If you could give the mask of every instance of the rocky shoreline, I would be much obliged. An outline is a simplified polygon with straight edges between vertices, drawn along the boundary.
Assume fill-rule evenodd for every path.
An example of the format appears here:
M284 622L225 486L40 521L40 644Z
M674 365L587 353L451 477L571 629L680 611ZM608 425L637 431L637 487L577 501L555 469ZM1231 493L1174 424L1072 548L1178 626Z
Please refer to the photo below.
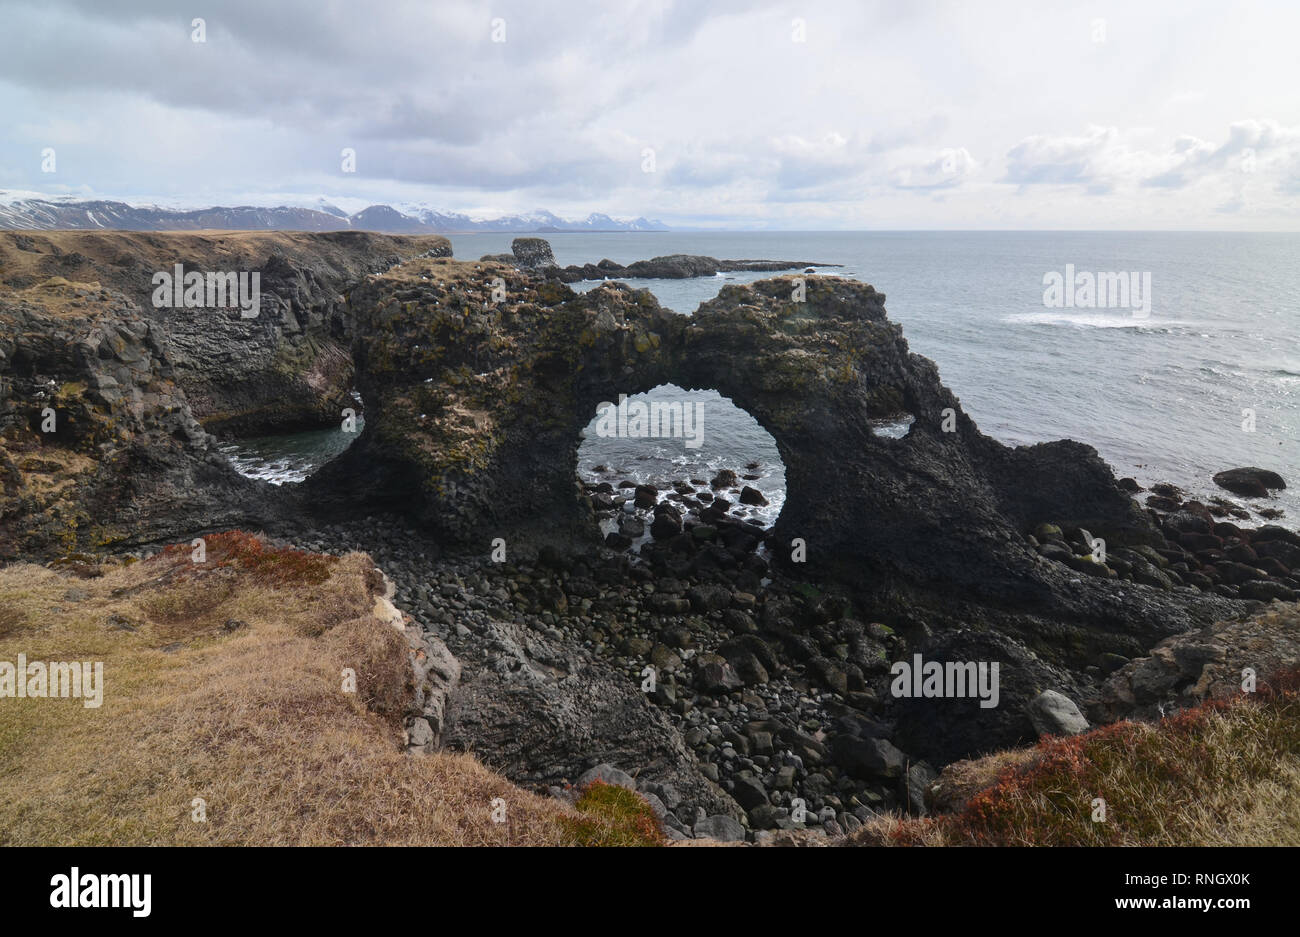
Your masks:
M677 836L704 835L738 841L758 830L819 827L830 833L850 831L879 810L921 809L921 793L935 772L923 762L912 763L888 742L888 725L862 716L858 707L879 700L893 630L840 617L841 609L787 590L784 582L762 582L763 559L750 553L732 581L713 563L697 562L695 571L645 548L641 558L605 550L578 559L552 553L510 564L465 557L433 560L437 546L397 523L377 525L373 522L305 532L292 539L303 548L333 552L367 550L395 583L394 603L456 655L462 674L439 735L451 749L471 751L518 783L561 796L589 772L609 765L633 780ZM781 612L823 621L817 633L827 644L785 633ZM800 824L790 820L790 802L802 796L807 814ZM718 557L707 538L700 538L700 557ZM647 666L655 672L654 689L646 691Z
M898 715L890 696L890 664L909 655L909 641L887 624L852 618L851 599L792 582L769 562L772 530L729 512L763 497L744 480L756 463L721 471L711 479L681 479L666 491L630 480L584 484L597 520L615 523L602 549L578 559L553 551L516 563L461 557L431 561L438 548L413 530L340 528L304 535L310 549L366 549L398 571L395 601L476 673L448 707L444 744L476 753L520 783L565 799L594 778L635 788L650 802L672 837L768 842L777 831L810 831L838 837L885 813L927 814L929 793L945 761L914 758L895 744ZM1026 745L1038 735L1074 733L1103 722L1174 711L1179 670L1131 689L1149 659L1104 653L1078 673L1072 698L1048 688L1025 705L1020 742ZM1049 560L1091 564L1087 574L1166 589L1202 585L1168 559L1179 547L1123 549L1100 574L1077 534L1068 560L1061 560L1051 525L1041 525L1039 551ZM1221 652L1265 668L1286 666L1295 650L1283 630L1265 655L1227 639ZM604 732L594 733L571 705L578 698L599 700ZM1300 544L1297 534L1267 525L1256 532L1233 528L1261 543ZM1203 685L1179 699L1189 706L1217 694ZM543 685L575 684L539 706ZM1196 641L1195 633L1166 639L1165 646ZM1213 660L1166 653L1155 660ZM1219 589L1218 596L1251 599L1255 596ZM519 744L549 732L547 743ZM1235 670L1219 667L1231 683ZM647 714L647 703L667 721Z
M1154 485L1145 503L1154 525L1162 535L1158 541L1121 547L1109 553L1084 528L1076 527L1064 531L1054 524L1040 524L1030 536L1039 554L1085 575L1137 583L1165 590L1188 586L1230 599L1297 601L1300 597L1300 534L1270 522L1253 529L1225 519L1249 520L1250 514L1243 506L1222 497L1211 498L1208 504L1184 497L1182 490L1166 482ZM1267 508L1257 509L1261 517L1270 518L1274 514Z
M467 750L518 784L563 798L593 776L637 787L675 836L756 841L798 827L847 834L882 811L921 812L935 772L952 762L1110 718L1123 694L1113 683L1162 643L1297 597L1300 536L1280 526L1239 527L1236 502L1203 503L1156 485L1143 508L1091 447L1068 440L1011 449L981 434L927 360L913 353L870 285L810 275L798 300L789 276L727 287L688 318L661 308L651 295L613 282L576 295L528 243L507 261L457 262L442 243L299 236L261 264L274 270L266 322L242 332L235 316L216 317L226 357L212 367L243 386L244 412L309 427L298 401L275 408L286 382L318 394L323 413L336 406L342 371L325 381L307 348L340 350L367 408L357 442L303 483L276 488L237 475L210 433L231 423L189 402L211 384L201 357L175 334L197 334L195 323L143 309L124 270L230 247L153 237L142 246L87 233L65 243L0 241L0 248L34 256L0 287L0 481L0 556L92 565L97 554L136 554L233 526L264 531L310 551L366 551L391 580L394 609L407 616L419 692L407 725L411 751ZM775 440L786 468L786 499L773 527L753 515L765 496L747 483L752 464L656 487L629 479L580 482L575 476L579 436L599 401L664 385L717 389L755 417ZM893 667L919 660L1001 666L996 707L970 693L896 694ZM92 281L116 250L143 254ZM319 249L336 273L294 257ZM47 405L59 416L56 433L39 428ZM906 433L875 432L884 420L907 424ZM63 265L78 278L42 277ZM1179 673L1160 690L1183 690Z
M926 815L930 790L945 762L914 758L895 744L898 714L890 693L890 664L907 657L913 644L887 624L853 619L850 599L791 582L766 559L773 533L756 522L728 516L729 509L758 495L733 469L709 479L684 480L665 493L630 480L585 484L596 518L617 522L602 548L577 559L552 550L516 563L438 555L438 546L394 519L391 526L350 525L303 533L295 541L326 552L366 549L395 577L394 600L429 637L445 644L470 675L449 703L437 737L451 749L473 751L516 782L564 799L595 777L639 790L674 837L769 842L775 831L807 830L837 837L884 813ZM1294 641L1281 629L1262 652L1222 623L1212 633L1230 630L1216 655L1160 652L1153 658L1104 653L1078 673L1072 698L1048 688L1024 707L1021 744L1042 734L1067 734L1122 717L1152 718L1220 694L1208 684L1188 689L1177 667L1167 664L1160 678L1141 677L1152 661L1238 661L1215 670L1231 685L1242 663L1278 669L1294 661ZM1167 560L1163 580L1123 553L1110 559L1112 578L1167 589L1191 586ZM1265 526L1261 543L1300 542L1297 534ZM598 730L575 707L578 700L592 700L602 711ZM1063 538L1045 537L1039 549L1051 560ZM1198 632L1167 638L1163 645L1197 644ZM1172 546L1135 553L1143 558L1177 550ZM1259 628L1242 626L1247 637L1257 637Z

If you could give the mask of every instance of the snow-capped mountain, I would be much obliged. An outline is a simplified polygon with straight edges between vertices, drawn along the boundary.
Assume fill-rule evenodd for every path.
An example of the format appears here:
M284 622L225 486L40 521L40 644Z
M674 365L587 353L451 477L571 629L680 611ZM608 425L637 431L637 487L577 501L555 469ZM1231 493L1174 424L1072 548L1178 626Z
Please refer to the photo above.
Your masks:
M27 193L0 192L0 229L237 230L284 230L307 231L365 230L386 233L423 233L613 231L668 231L662 222L638 218L627 222L597 212L580 221L568 221L546 211L478 220L465 214L443 212L423 207L401 210L388 205L373 205L351 214L322 198L307 207L283 205L274 207L241 206L180 209L105 200L84 200Z

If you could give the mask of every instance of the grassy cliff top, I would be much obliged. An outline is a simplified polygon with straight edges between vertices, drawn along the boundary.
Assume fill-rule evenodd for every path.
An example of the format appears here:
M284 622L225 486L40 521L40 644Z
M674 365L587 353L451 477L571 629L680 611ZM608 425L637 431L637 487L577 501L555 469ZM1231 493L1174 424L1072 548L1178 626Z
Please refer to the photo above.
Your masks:
M0 662L98 661L103 663L102 705L85 706L86 698L0 698L0 844L185 845L218 844L589 845L658 843L662 836L640 797L591 790L574 806L521 790L465 754L406 755L401 720L413 686L406 639L375 616L375 565L364 553L335 558L278 547L234 531L207 537L205 563L194 563L187 543L130 566L73 561L58 569L21 564L0 568ZM344 669L355 671L355 693L344 690ZM505 804L505 823L492 818L497 797Z
M153 291L150 277L154 271L170 271L177 262L188 270L215 271L257 270L275 253L294 264L315 269L338 279L341 284L388 262L413 258L429 251L450 254L450 241L440 235L387 235L360 231L326 232L246 231L218 232L48 231L0 231L0 289L24 289L58 276L74 282L96 282L117 289L141 302Z

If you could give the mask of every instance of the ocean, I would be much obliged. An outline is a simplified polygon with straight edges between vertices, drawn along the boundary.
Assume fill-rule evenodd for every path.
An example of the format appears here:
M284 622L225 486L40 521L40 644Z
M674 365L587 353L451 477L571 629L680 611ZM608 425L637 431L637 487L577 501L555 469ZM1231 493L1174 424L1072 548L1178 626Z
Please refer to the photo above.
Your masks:
M1143 486L1166 480L1197 496L1223 495L1248 506L1280 508L1291 527L1300 516L1300 270L1300 234L1043 232L665 232L545 234L561 266L609 259L622 263L672 253L703 254L724 259L788 259L842 264L827 273L864 280L886 295L889 316L902 325L911 349L936 361L943 380L985 433L1013 446L1069 437L1090 444L1122 475L1134 476ZM773 503L753 513L767 522L777 516L784 490L784 475L773 440L753 418L713 392L666 387L652 392L654 400L702 403L702 446L689 449L683 439L601 438L590 425L580 451L578 472L586 480L632 479L662 483L758 462L754 483ZM1131 274L1134 288L1149 282L1149 309L1045 305L1045 276L1072 272L1076 284L1085 274ZM298 480L340 443L307 442L302 436L239 443L243 471L276 481ZM730 274L699 279L626 281L652 291L662 304L687 316L728 282L746 283L772 274ZM1273 469L1291 486L1266 501L1236 498L1212 484L1213 473L1243 464ZM454 255L461 260L509 251L512 234L452 235ZM292 470L265 469L277 460Z

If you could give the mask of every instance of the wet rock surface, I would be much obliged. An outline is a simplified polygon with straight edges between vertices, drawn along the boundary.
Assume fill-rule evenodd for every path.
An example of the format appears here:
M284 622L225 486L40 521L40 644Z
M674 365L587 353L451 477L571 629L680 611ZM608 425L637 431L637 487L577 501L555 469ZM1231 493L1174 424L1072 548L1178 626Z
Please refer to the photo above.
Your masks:
M1039 555L1089 577L1135 583L1170 592L1191 589L1226 598L1259 602L1300 599L1300 534L1273 523L1254 528L1233 522L1250 518L1249 511L1227 499L1212 498L1208 504L1192 499L1187 501L1175 486L1158 483L1146 500L1150 527L1146 542L1122 541L1116 546L1081 526L1042 524L1032 534Z
M1237 494L1250 497L1266 497L1270 489L1284 489L1286 485L1282 477L1275 472L1255 467L1243 467L1224 471L1212 476L1215 484Z

